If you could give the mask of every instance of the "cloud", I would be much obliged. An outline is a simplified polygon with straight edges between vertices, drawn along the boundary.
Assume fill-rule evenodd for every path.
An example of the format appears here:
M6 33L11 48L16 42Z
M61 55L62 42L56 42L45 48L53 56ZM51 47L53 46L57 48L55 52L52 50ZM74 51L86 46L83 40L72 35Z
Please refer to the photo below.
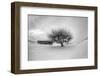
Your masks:
M35 30L30 30L29 33L29 40L34 40L32 41L37 40L44 40L48 38L47 35L47 33L46 32L39 29L33 29Z
M44 34L46 33L38 29L35 29L28 32L32 35L39 35Z

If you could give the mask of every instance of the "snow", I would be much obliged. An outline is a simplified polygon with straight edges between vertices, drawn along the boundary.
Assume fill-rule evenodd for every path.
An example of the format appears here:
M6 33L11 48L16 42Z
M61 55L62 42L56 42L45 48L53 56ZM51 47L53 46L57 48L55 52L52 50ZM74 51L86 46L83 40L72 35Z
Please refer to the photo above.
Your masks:
M54 43L53 45L43 45L32 43L29 44L29 49L28 53L29 57L28 55L29 58L27 59L32 60L55 60L70 59L74 59L87 58L88 56L88 41L86 40L82 41L81 43L76 45L77 44L73 45L75 44L71 45L73 44L69 45L71 44L68 45L67 43L64 47L62 47L58 44Z

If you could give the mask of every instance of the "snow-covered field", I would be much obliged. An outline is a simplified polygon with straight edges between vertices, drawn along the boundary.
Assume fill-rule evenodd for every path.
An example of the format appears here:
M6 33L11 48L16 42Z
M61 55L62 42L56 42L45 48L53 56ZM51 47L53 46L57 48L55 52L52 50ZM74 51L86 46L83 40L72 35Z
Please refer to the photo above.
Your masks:
M28 53L29 57L28 55L29 58L27 59L32 60L55 60L70 59L74 59L87 58L88 56L88 41L86 40L82 41L81 43L76 45L77 44L71 44L63 46L65 47L60 47L60 45L59 44L47 45L41 45L34 43L29 43Z

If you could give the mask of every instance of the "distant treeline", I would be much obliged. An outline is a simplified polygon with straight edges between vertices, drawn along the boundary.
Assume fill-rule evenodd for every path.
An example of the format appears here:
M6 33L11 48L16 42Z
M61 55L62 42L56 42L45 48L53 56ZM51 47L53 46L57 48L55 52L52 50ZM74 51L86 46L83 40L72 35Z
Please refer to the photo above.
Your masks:
M51 41L39 41L38 39L37 43L40 44L45 44L52 45L54 43Z

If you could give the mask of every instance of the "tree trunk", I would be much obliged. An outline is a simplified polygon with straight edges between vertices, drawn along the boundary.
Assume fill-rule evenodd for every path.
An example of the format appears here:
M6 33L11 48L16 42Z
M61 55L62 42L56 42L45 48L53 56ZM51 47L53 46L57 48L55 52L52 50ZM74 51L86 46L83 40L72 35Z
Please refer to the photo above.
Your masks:
M62 48L64 46L62 42L61 45Z

